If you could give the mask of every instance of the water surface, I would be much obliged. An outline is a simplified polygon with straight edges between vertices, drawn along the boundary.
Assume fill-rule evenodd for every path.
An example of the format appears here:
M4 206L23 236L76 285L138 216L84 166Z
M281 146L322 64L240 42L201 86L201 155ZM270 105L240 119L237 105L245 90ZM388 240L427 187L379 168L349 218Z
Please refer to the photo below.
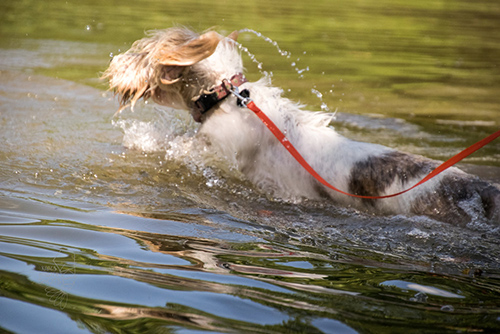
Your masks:
M118 103L98 79L113 54L124 51L146 31L181 24L200 31L213 27L222 34L245 28L253 29L277 42L281 51L253 33L243 33L239 40L257 58L258 64L243 52L249 79L260 78L258 62L290 99L306 104L309 109L338 111L334 128L346 137L380 144L442 160L498 129L500 121L500 26L500 7L495 1L422 1L412 4L402 1L274 1L219 2L171 1L13 1L0 3L0 284L0 331L15 333L185 333L203 332L418 333L496 332L500 330L500 230L477 221L466 226L453 226L421 217L378 217L320 202L291 203L263 194L223 161L195 145L196 124L185 113L144 104L113 118ZM500 142L496 141L467 159L459 166L492 182L500 183Z

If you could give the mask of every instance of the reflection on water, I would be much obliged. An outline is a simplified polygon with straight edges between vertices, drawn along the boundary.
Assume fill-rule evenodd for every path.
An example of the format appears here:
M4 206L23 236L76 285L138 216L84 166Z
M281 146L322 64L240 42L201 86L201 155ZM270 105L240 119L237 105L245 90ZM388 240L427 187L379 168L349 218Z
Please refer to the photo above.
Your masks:
M197 125L184 113L144 104L113 119L117 104L97 79L112 55L125 50L148 29L165 28L177 23L202 30L215 26L221 33L244 29L239 39L250 80L267 74L291 98L318 110L337 110L335 129L349 138L378 143L443 160L499 128L499 37L500 7L488 1L423 1L410 3L393 0L369 1L266 2L257 0L238 3L167 1L76 2L27 0L0 3L0 264L0 331L19 333L157 333L209 331L217 332L398 333L496 332L500 330L500 229L479 222L463 226L446 225L423 217L375 217L322 202L289 203L260 193L221 157L203 148L196 140ZM492 182L500 182L500 142L496 141L467 160L461 167Z
M219 331L255 332L312 331L356 333L400 325L401 318L424 331L436 330L435 324L445 318L448 323L442 330L458 330L480 321L484 328L498 328L498 289L493 276L482 277L481 273L449 276L435 271L427 272L426 263L408 263L389 254L364 251L361 258L355 258L355 248L325 251L291 239L286 243L247 236L247 243L183 236L183 225L202 230L217 229L216 224L177 223L179 228L171 227L170 234L165 234L85 224L67 220L46 219L36 222L2 223L1 254L2 289L5 295L0 301L4 307L16 304L16 300L42 306L48 310L46 325L49 329L71 329L71 324L62 325L58 322L62 311L77 323L94 332L118 331L124 324L135 331L156 331L163 327L174 329L178 327ZM120 217L131 225L140 226L168 224L174 221L127 216L98 209L88 213L87 219L99 222L116 222L108 225L128 225ZM1 315L2 325L6 329L22 332L30 326L18 322L16 317ZM10 200L11 204L27 205L28 200ZM49 216L57 211L48 206L45 214ZM42 321L28 314L23 316L30 321ZM70 208L63 208L63 214L70 214Z

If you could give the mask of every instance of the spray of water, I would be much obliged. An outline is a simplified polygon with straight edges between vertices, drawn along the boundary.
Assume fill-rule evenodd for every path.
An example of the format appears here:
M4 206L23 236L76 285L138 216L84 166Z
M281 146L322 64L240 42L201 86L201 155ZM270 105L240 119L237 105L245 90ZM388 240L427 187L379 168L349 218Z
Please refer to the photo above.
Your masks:
M272 72L270 73L263 71L263 63L257 60L256 56L249 51L247 47L245 47L241 44L237 42L235 42L241 51L247 54L251 61L256 64L257 67L260 73L267 76L272 76Z
M241 33L249 32L255 35L260 38L264 39L265 42L269 43L275 47L280 55L287 58L287 59L291 59L292 53L288 51L281 49L277 42L257 31L248 28L244 28L239 31ZM272 72L263 71L263 63L257 60L254 54L250 53L248 49L242 45L238 43L239 48L248 55L251 60L256 63L259 70L261 74L268 76L273 76ZM298 75L299 80L300 79L304 78L304 74L310 70L308 65L304 68L299 68L298 63L300 61L300 57L293 61L292 61L290 65ZM323 100L323 94L315 88L317 87L315 86L311 89L311 93L315 95L320 101L321 105L321 110L325 112L330 112L330 108L328 106ZM306 55L306 50L302 53Z
M288 58L292 57L291 56L291 53L287 51L281 49L276 41L274 41L268 37L264 36L263 34L252 29L246 28L239 30L240 33L249 32L254 34L258 37L262 38L267 42L271 44L276 47L281 56L285 56Z

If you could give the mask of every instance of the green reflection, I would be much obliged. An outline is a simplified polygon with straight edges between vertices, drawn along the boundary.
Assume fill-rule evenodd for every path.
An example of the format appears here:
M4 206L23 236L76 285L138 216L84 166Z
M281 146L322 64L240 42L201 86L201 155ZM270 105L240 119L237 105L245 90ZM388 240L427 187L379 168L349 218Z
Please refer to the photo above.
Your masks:
M219 331L284 332L318 332L314 319L330 319L331 325L363 332L385 332L388 327L413 333L471 331L481 329L497 331L500 327L497 320L499 291L496 278L473 278L428 273L415 270L391 269L389 265L378 262L379 253L363 252L363 261L373 263L366 265L331 260L325 253L301 244L292 248L272 242L254 243L227 243L189 237L180 237L117 229L99 228L103 234L110 233L129 236L140 243L134 251L142 251L140 245L146 245L150 251L177 256L192 263L184 266L134 262L128 259L60 245L62 256L51 262L49 258L2 253L5 257L17 262L15 269L27 264L22 274L0 270L0 289L2 296L55 310L54 319L62 312L94 333L105 331L117 333L125 329L132 333L163 330L169 332L176 327ZM289 319L277 325L259 325L249 313L247 321L233 319L205 311L179 302L173 303L165 299L165 305L160 307L115 302L117 296L128 292L111 289L98 300L67 291L80 291L77 286L67 286L70 279L77 285L80 275L111 275L121 277L123 287L140 288L136 283L141 282L165 292L199 294L199 298L207 298L207 294L235 296L240 300L253 302L288 315ZM203 280L207 271L215 274L239 276L284 288L280 290ZM16 243L42 249L51 249L57 245L20 238ZM298 261L313 263L314 268L298 268L292 264ZM71 226L84 230L95 227L66 221ZM57 268L72 270L52 270L49 263L56 263ZM171 269L166 273L158 273L155 268ZM186 269L193 274L185 278ZM96 276L95 285L101 282ZM237 303L231 307L239 308Z

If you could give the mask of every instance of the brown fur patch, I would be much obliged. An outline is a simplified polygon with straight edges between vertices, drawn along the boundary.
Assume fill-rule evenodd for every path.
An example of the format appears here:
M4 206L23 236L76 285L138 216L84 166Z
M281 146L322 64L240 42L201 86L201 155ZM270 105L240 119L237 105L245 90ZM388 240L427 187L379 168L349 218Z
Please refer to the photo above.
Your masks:
M357 163L355 165L351 172L349 186L349 192L357 195L374 196L378 196L384 193L385 189L395 182L399 182L402 186L406 185L408 180L412 180L417 177L428 173L437 166L437 162L420 157L394 151L380 156L373 156ZM376 200L364 199L367 204L374 205Z

